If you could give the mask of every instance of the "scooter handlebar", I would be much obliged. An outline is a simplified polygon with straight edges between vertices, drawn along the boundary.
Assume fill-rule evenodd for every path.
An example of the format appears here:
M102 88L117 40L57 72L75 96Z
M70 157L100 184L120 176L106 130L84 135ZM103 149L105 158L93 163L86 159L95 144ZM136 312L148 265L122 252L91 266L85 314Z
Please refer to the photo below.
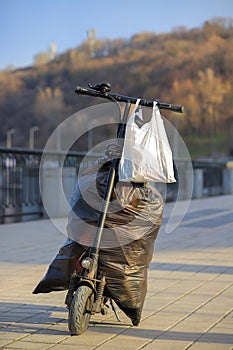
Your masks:
M76 86L75 93L78 94L87 95L95 97L105 98L106 99L115 100L119 102L126 102L130 103L135 104L137 100L137 98L108 92L104 92L97 90L96 91L93 87L91 88L85 88L80 86ZM176 105L167 103L160 102L160 101L156 99L155 101L157 102L159 108L169 110L174 112L183 113L184 110L184 106L180 105ZM153 102L155 102L151 100L141 99L139 104L143 106L149 107L153 107Z

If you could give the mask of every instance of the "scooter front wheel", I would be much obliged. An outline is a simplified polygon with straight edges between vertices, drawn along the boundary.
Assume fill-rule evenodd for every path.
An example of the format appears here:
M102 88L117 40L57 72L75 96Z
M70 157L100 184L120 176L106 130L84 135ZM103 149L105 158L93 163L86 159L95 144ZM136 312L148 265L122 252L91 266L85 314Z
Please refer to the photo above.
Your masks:
M93 290L89 287L85 285L81 285L83 286L79 286L73 297L70 307L69 312L69 317L68 324L71 335L79 335L83 333L87 329L91 316L91 311L94 300L94 295Z

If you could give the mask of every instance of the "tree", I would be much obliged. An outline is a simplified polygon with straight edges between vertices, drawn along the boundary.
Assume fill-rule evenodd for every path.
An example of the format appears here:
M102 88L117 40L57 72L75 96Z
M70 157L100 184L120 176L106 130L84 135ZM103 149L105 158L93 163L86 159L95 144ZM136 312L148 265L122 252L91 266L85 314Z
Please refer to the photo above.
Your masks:
M200 126L200 107L199 102L195 94L195 82L190 79L185 79L187 80L174 81L171 89L171 97L170 97L173 102L177 104L184 105L184 115L182 115L180 126L182 128L186 135L193 134L200 134L201 131Z
M40 126L40 132L41 138L40 143L43 144L47 140L51 133L59 124L63 120L65 116L65 108L63 98L63 94L59 86L53 89L49 87L45 87L44 89L40 89L37 94L35 101L34 108L34 115L35 123Z
M200 104L201 110L201 119L203 130L211 136L215 136L218 126L218 122L221 116L220 109L219 108L223 101L225 94L229 91L230 87L229 83L225 82L223 83L221 78L216 76L214 72L211 68L208 68L204 71L199 71L198 76L199 78L197 82L197 97Z

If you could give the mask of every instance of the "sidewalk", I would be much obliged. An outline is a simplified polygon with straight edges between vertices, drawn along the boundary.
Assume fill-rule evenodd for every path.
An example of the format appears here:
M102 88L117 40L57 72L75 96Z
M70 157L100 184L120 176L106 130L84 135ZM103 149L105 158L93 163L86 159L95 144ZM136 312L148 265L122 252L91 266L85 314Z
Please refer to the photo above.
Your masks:
M162 227L155 245L155 253L150 267L148 292L143 311L142 321L138 327L132 327L128 318L119 312L122 322L118 323L112 311L106 316L97 315L92 318L88 330L80 336L69 336L67 322L67 311L64 304L65 292L33 295L32 291L46 271L49 264L65 240L64 236L56 230L48 220L4 225L0 225L0 282L0 349L18 349L43 350L47 349L64 350L78 349L83 350L133 350L137 349L154 350L214 350L233 349L233 219L233 196L221 196L192 201L188 211L182 222L175 231L169 234L165 233L166 227L173 204L172 202L166 205Z

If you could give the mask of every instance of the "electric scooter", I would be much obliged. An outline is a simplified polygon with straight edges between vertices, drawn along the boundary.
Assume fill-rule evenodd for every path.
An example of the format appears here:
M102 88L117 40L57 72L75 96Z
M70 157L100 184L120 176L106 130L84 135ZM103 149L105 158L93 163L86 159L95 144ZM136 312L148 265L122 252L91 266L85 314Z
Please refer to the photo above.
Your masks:
M114 181L116 176L118 161L121 155L122 143L124 139L125 127L130 111L131 105L136 103L137 98L111 93L111 85L105 81L95 85L89 84L88 88L77 86L75 92L80 95L86 95L110 100L111 101L124 103L124 108L118 130L115 145L110 153L112 159L107 179L106 186L100 211L92 246L85 251L78 260L75 269L71 276L69 287L65 302L69 311L68 322L69 330L71 335L80 335L87 329L91 316L97 313L106 314L110 303L117 318L119 320L113 300L105 295L106 276L99 268L99 258L101 241L106 217L114 186ZM159 108L181 113L183 112L183 106L163 103L156 99L157 104ZM153 107L153 101L144 99L140 99L140 106ZM131 321L135 327L139 324L139 320L136 319Z

